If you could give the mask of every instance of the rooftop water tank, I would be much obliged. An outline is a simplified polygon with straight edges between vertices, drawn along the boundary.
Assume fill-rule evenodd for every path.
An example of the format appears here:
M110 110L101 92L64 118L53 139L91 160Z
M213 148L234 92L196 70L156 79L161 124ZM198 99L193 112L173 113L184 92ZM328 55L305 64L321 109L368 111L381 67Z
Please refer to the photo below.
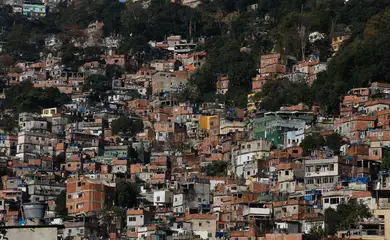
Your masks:
M31 203L24 203L23 206L24 213L24 217L28 219L42 219L44 218L47 205L47 203L39 203L33 202Z

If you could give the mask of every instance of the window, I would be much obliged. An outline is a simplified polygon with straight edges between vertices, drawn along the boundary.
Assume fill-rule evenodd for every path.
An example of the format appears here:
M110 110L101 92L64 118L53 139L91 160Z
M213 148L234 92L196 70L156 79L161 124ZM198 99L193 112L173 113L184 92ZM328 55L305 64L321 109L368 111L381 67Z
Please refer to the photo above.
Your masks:
M324 178L323 178L322 182L324 183L328 183L329 182L327 177L326 177Z
M157 196L157 202L161 201L160 200L160 196Z
M285 175L288 176L289 175L289 171L287 171L289 170L285 171Z
M339 204L339 198L331 198L330 200L330 204Z
M378 151L376 150L374 150L372 151L374 156L377 156L378 155Z
M201 198L198 198L198 202L201 202Z
M324 201L324 203L329 203L329 198L325 198Z
M331 171L334 171L334 164L329 164L328 168L330 172Z
M177 198L175 196L175 202L177 202Z
M71 197L71 194L68 194L68 199L71 199L72 195Z
M202 224L200 221L198 224L201 228Z
M136 221L136 217L129 217L128 220L130 222Z
M208 233L208 237L211 238L212 238L212 233Z
M334 178L332 177L329 178L329 183L333 183L334 182Z
M312 179L307 179L307 184L314 184L314 180Z
M79 188L81 186L81 182L78 182L77 185Z

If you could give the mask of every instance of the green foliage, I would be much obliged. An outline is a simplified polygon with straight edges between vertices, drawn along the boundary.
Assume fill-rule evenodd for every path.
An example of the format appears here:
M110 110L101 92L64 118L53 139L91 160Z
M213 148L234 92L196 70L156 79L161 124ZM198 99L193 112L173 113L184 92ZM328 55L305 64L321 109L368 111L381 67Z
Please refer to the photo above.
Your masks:
M221 161L217 161L219 162L214 162L205 166L203 169L204 174L207 176L227 176L227 169L228 165L227 162Z
M86 61L97 59L104 49L98 47L84 48L72 47L71 39L85 38L84 29L97 19L102 20L104 36L120 36L122 39L119 51L132 56L134 66L125 68L135 71L146 61L159 57L155 50L151 49L148 42L152 40L162 41L166 37L173 34L182 36L188 40L194 40L200 36L208 36L209 40L207 44L198 48L208 52L207 62L194 76L191 87L187 89L196 94L184 94L188 100L198 102L215 101L216 81L219 75L229 75L229 91L221 100L239 106L246 106L246 95L250 90L251 77L258 66L259 55L276 51L286 55L293 55L299 59L311 53L317 53L324 62L330 55L330 42L335 33L342 32L349 26L351 37L329 63L328 70L319 74L312 87L299 83L271 82L263 95L262 109L275 110L282 105L303 102L309 105L315 101L321 104L328 113L336 113L339 109L339 97L353 87L365 86L371 81L388 81L390 75L388 70L390 49L389 36L390 10L385 10L390 4L387 0L350 0L346 3L342 0L313 1L305 0L263 0L259 2L255 0L204 0L196 9L166 1L153 0L147 9L139 2L121 3L117 1L104 0L100 1L81 0L74 4L59 3L57 12L49 12L45 18L29 20L19 14L11 15L12 9L5 7L0 9L0 26L4 27L6 33L0 36L0 41L6 41L5 52L15 60L38 60L40 52L44 52L44 38L50 34L58 34L64 43L61 51L62 63L74 72ZM327 38L310 45L307 40L308 33L318 31L325 34ZM92 93L92 101L101 101L104 95ZM254 11L247 11L247 6L258 2L258 9ZM239 50L244 47L248 50L244 52ZM111 81L113 74L106 78Z
M106 206L100 213L100 219L102 223L102 227L106 228L108 233L116 231L117 223L120 223L121 227L125 226L126 218L126 209L121 207L113 206Z
M301 146L303 150L302 155L304 156L308 156L312 150L315 150L320 148L326 146L333 150L333 151L336 155L340 153L341 140L342 140L341 136L337 133L333 133L329 135L324 137L324 136L318 134L310 135L306 136L302 141L300 145Z
M326 228L325 229L326 235L334 235L337 231L342 230L349 230L354 228L359 222L365 218L371 217L371 213L369 208L364 204L358 204L355 198L346 203L342 203L338 205L336 210L329 208L325 210L325 224Z
M309 232L309 235L311 235L318 238L323 237L325 237L325 233L324 229L320 226L314 226L316 227L312 227Z
M223 38L215 38L204 46L208 53L206 64L197 72L193 81L196 86L199 93L197 101L215 101L216 82L219 75L227 75L229 79L229 85L228 92L224 100L228 102L232 102L241 107L246 105L247 95L249 93L251 86L251 79L255 74L255 63L254 56L245 52L240 52L240 42L236 40L227 40Z
M305 137L302 141L300 145L302 148L302 155L305 156L309 156L311 151L319 148L326 145L326 142L323 136L319 135L315 134L317 135L309 135Z
M142 132L144 127L143 122L141 119L135 119L124 116L122 116L117 119L114 120L111 125L113 135L115 135L119 134L125 136L134 137L137 133Z
M56 88L44 88L46 89L38 88L34 88L31 82L25 81L13 86L5 92L6 98L5 108L14 110L18 112L39 112L45 108L59 107L71 101L70 97L62 93Z
M308 104L311 103L312 98L309 87L306 83L302 81L292 82L286 79L275 79L266 81L262 88L262 92L255 95L255 99L261 99L260 108L265 110L274 111L279 110L281 106L288 105L295 105L299 103L304 103Z
M16 133L18 128L18 124L17 117L16 117L13 115L4 114L0 116L0 129L6 133Z
M106 77L104 75L94 74L87 77L83 86L83 91L90 91L89 98L90 102L102 102L106 97L106 91L110 88L110 84Z
M61 164L64 164L66 160L65 152L63 152L59 153L59 154L55 156L53 164L53 166L57 168L58 169L60 169Z
M327 146L331 149L332 149L335 154L339 154L340 152L340 150L342 138L338 133L332 133L332 134L325 136Z
M56 197L55 204L55 210L57 214L57 215L61 216L65 216L67 215L66 202L66 190L63 190L57 198Z
M137 205L137 197L140 192L139 187L133 182L128 182L124 180L117 182L116 187L116 195L117 205L124 208L131 208Z
M387 27L390 23L390 9L377 15L372 15L365 26L365 28L361 27L357 29L358 33L356 37L349 40L338 55L331 60L327 72L321 73L313 84L312 91L316 93L316 100L322 103L328 110L328 112L337 112L339 109L339 98L341 94L344 94L353 87L360 87L367 86L370 81L383 81L387 82L390 76L388 69L389 61L387 57L390 53L390 44L387 40L390 35L390 29ZM374 1L359 1L363 4L370 2L375 5ZM371 13L372 7L368 7L368 13ZM350 17L355 19L355 15ZM356 1L350 1L357 4ZM378 9L374 11L380 12ZM363 17L368 19L367 16Z
M381 166L380 166L382 170L390 170L390 151L388 150L387 149L384 153L384 155L382 159L381 160Z
M339 216L337 211L332 208L329 208L325 210L325 219L324 217L325 225L325 231L326 235L334 235L338 229L340 222Z
M0 73L2 73L6 72L6 69L10 68L13 63L13 58L11 56L7 55L0 55Z

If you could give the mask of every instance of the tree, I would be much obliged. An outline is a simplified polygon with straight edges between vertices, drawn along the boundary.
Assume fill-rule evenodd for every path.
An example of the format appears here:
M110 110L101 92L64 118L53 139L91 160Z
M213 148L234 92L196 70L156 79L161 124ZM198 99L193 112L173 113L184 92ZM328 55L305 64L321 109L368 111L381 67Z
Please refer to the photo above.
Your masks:
M142 131L143 131L144 126L142 120L137 118L135 119L124 116L122 116L117 119L114 120L111 125L112 129L112 133L115 135L119 134L125 136L133 137L138 133Z
M227 169L228 165L227 162L222 161L218 161L207 165L203 168L203 171L206 176L227 176Z
M309 135L305 137L302 141L300 145L302 148L302 154L303 156L307 156L310 155L311 151L319 148L326 145L326 142L322 135L315 134L313 135Z
M331 208L325 209L325 229L326 235L334 235L337 231L344 230L349 230L356 227L360 221L361 221L365 218L371 217L371 213L369 208L365 204L361 204L357 203L356 199L352 199L346 203L345 202L341 203L337 206L337 211Z
M390 170L390 151L388 150L387 149L384 153L383 158L381 160L381 166L380 166L382 170Z
M57 214L58 215L62 216L66 216L67 215L66 202L66 190L63 190L60 194L56 199L55 201L56 207L55 205L55 210Z
M16 133L18 129L17 119L14 119L18 117L13 116L15 115L1 114L0 117L0 129L7 133Z
M312 150L316 150L322 147L326 146L329 148L337 155L340 153L340 149L342 137L337 133L333 133L329 135L328 135L324 137L324 136L318 134L314 134L306 136L303 140L300 145L302 147L303 151L303 156L308 156Z
M140 192L140 191L137 185L133 182L128 182L124 180L122 180L116 183L116 195L117 205L121 207L128 208L133 208L137 203L137 197Z
M57 167L55 168L60 169L61 164L65 163L66 159L66 157L65 152L62 152L57 155L56 156L53 163L54 167Z
M324 237L325 236L325 232L323 228L320 226L315 226L311 228L309 232L309 235L312 235L318 238L320 237Z
M116 232L117 229L121 229L124 227L126 218L126 209L121 207L113 206L106 206L100 213L100 220L102 227L106 228L106 233Z
M92 103L101 102L105 100L106 96L106 91L110 89L109 87L109 83L107 79L104 75L96 74L94 74L87 77L83 86L83 91L90 91L89 98L89 99Z
M262 92L256 94L255 99L262 99L260 106L261 109L273 111L279 110L281 106L288 105L295 105L301 103L312 104L312 97L310 89L308 85L303 81L292 82L286 79L268 79L262 88Z
M339 134L334 132L335 133L333 133L329 135L325 136L326 144L329 148L333 150L333 151L337 156L340 152L340 150L342 138Z
M0 73L6 73L6 70L10 68L13 63L13 58L11 56L7 55L0 55L0 71L1 71Z
M22 82L13 86L5 92L6 98L5 108L14 110L17 112L39 112L45 108L59 107L67 103L71 102L70 97L62 93L56 88L51 88L53 87L43 89L41 88L34 88L31 82L27 81Z
M338 228L339 222L337 211L332 208L329 208L325 210L325 215L324 219L325 223L325 231L326 235L334 235L336 232Z

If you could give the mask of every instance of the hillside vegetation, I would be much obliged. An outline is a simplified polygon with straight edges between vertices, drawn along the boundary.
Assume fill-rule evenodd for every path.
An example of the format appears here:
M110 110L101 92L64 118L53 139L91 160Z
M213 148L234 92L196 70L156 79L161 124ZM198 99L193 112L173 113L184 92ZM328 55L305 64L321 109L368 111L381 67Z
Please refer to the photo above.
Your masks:
M310 54L317 54L323 62L330 59L327 71L320 74L312 86L297 86L281 81L270 83L264 88L263 97L273 100L262 104L263 109L274 110L284 104L294 104L303 101L309 104L318 103L329 113L337 113L339 106L339 96L353 87L365 86L371 81L390 82L390 44L389 40L390 26L390 0L292 0L216 0L212 1L204 0L199 7L194 9L162 0L152 0L148 8L144 8L142 2L132 3L123 3L107 0L94 1L90 0L78 0L72 5L60 4L58 11L51 12L41 19L28 20L20 15L10 15L11 8L2 8L0 14L0 26L4 26L5 34L1 34L0 41L6 41L5 52L16 60L36 60L44 50L44 38L51 34L58 34L64 43L62 49L58 49L58 56L62 56L62 62L72 69L100 54L103 49L95 48L84 49L71 46L71 39L75 37L93 21L104 21L104 36L120 35L123 39L119 51L133 57L139 64L159 57L158 53L149 47L149 40L163 41L165 37L173 34L196 40L199 36L206 36L209 41L198 50L208 51L207 62L195 75L186 90L185 98L194 102L215 101L215 99L239 106L246 105L246 94L250 92L250 80L256 73L261 55L272 52L277 52L295 57L299 60ZM351 36L336 56L332 56L330 49L331 37L340 32L349 31ZM224 96L215 96L217 76L228 74L230 84L228 93ZM325 34L326 38L311 45L308 41L308 34L316 31ZM258 4L257 10L247 10L251 4ZM131 67L127 70L134 71L138 68Z

